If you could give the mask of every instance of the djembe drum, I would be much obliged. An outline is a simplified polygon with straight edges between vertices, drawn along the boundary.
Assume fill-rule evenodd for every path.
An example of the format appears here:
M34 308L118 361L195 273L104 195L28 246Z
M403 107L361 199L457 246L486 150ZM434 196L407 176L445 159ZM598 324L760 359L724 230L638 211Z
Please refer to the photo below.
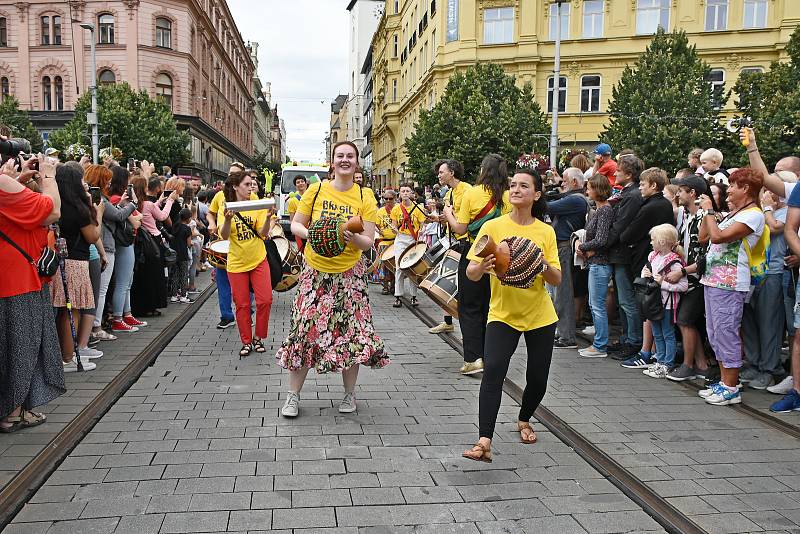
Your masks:
M543 253L540 247L530 240L526 238L513 236L505 239L500 243L506 243L510 252L510 259L508 267L502 275L497 275L502 284L524 289L530 288L534 284L536 277L544 271L545 267Z
M312 222L308 228L308 243L311 247L318 255L329 258L335 257L340 255L344 252L346 245L341 228L345 222L339 219L323 217Z

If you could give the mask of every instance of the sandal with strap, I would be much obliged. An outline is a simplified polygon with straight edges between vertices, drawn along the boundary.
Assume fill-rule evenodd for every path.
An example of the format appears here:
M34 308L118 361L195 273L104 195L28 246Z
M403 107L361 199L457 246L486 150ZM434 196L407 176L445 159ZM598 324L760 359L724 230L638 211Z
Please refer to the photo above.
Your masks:
M532 444L536 443L538 439L535 432L530 424L531 423L519 421L518 424L518 430L520 433L520 437L521 443L528 444Z
M45 414L39 412L35 412L27 410L23 410L21 413L21 427L25 428L29 428L37 426L42 424L46 422L47 418Z
M252 344L244 344L240 350L239 353L239 359L245 358L249 356L253 349L253 348Z
M0 420L0 433L13 433L22 428L22 416L21 415L17 416L9 416L5 418Z
M403 306L403 305L402 301L400 297L396 297L395 303L392 306L395 308L399 308Z
M492 453L491 448L488 448L478 441L471 449L463 452L462 457L477 461L480 461L488 463L492 463Z
M257 353L265 353L266 349L261 339L255 339L252 345L254 349Z

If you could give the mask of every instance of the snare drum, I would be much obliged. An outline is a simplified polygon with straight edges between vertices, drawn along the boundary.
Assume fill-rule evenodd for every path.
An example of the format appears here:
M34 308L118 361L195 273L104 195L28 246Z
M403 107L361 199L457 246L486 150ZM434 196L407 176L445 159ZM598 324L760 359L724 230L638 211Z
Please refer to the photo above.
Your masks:
M430 272L427 276L420 284L420 288L451 316L458 318L458 302L457 298L458 290L458 268L461 255L457 252L451 249L446 251L443 258Z
M391 243L384 249L380 257L382 265L387 270L393 273L395 272L395 244Z
M227 257L230 247L230 240L216 240L210 242L204 250L206 252L208 260L214 267L225 270L227 267Z
M275 286L274 290L278 292L285 292L295 287L299 280L300 273L303 269L304 261L295 244L284 237L272 237L282 261L282 277L279 283Z
M427 253L427 244L423 242L418 242L408 247L403 253L398 260L398 265L410 279L418 286L425 278L434 265L430 257Z

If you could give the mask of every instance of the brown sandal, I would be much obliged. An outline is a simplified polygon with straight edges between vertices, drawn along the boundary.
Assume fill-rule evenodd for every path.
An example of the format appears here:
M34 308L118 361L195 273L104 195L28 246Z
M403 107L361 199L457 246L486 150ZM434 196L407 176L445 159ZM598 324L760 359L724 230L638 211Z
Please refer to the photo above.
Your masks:
M492 463L492 452L490 448L486 448L484 445L478 442L471 449L462 453L462 457L477 461L482 461L488 463Z
M22 414L17 416L8 416L0 420L0 433L14 433L22 428ZM7 425L9 426L4 426L4 424Z
M47 418L45 414L31 411L27 410L23 410L21 414L21 426L24 428L28 428L37 426L42 424L46 422Z
M530 424L531 423L519 421L518 424L518 429L520 433L520 439L522 443L527 444L532 444L536 443L538 439L535 432ZM529 433L526 440L525 433L527 430Z

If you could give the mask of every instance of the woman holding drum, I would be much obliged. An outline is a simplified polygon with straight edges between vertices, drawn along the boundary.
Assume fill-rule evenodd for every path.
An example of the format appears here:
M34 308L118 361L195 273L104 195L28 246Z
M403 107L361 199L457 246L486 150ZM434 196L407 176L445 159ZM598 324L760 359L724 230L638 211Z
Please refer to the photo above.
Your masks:
M306 267L301 273L292 313L290 332L277 353L278 364L289 370L289 390L281 414L285 417L296 417L299 413L299 395L309 370L313 368L319 373L342 372L345 395L339 406L339 413L356 412L355 388L360 364L377 368L389 364L382 340L376 335L372 322L372 311L369 303L365 262L360 261L362 253L373 246L377 208L373 195L365 193L353 180L358 160L358 150L352 142L344 141L333 145L333 180L313 184L302 198L291 225L292 234L308 240L305 250ZM359 217L356 225L344 224L345 219ZM360 225L358 233L347 228Z
M545 394L552 354L557 318L553 304L545 288L545 282L558 287L561 276L555 232L551 226L543 221L547 208L543 193L543 184L537 172L531 169L520 169L512 176L510 187L511 213L490 221L483 225L468 256L467 276L474 282L491 277L491 296L484 352L485 358L479 401L479 441L462 455L469 459L492 462L491 443L501 401L503 382L507 373L511 357L517 348L520 335L524 335L528 354L525 388L518 418L518 428L522 443L535 443L537 439L529 420ZM494 244L498 244L496 253L490 253Z
M400 185L399 191L401 202L392 208L391 219L393 226L397 233L395 240L395 260L396 264L395 301L393 307L397 308L402 306L401 298L405 293L404 285L407 280L410 287L411 301L412 306L417 306L417 286L410 281L399 265L400 258L407 249L417 243L420 232L426 220L426 215L423 209L417 204L412 202L413 188L411 184L406 183Z
M220 237L230 242L229 251L227 255L227 275L231 287L236 313L236 322L243 345L239 352L240 359L248 356L254 350L260 354L266 351L262 340L267 337L270 312L272 301L272 292L270 272L264 241L270 234L272 219L270 210L263 209L236 213L226 208L224 212L224 221L220 229ZM224 185L224 197L226 202L237 202L251 200L253 180L248 174L236 172L229 175ZM255 296L256 312L255 339L254 337L251 316L250 293L251 288Z

